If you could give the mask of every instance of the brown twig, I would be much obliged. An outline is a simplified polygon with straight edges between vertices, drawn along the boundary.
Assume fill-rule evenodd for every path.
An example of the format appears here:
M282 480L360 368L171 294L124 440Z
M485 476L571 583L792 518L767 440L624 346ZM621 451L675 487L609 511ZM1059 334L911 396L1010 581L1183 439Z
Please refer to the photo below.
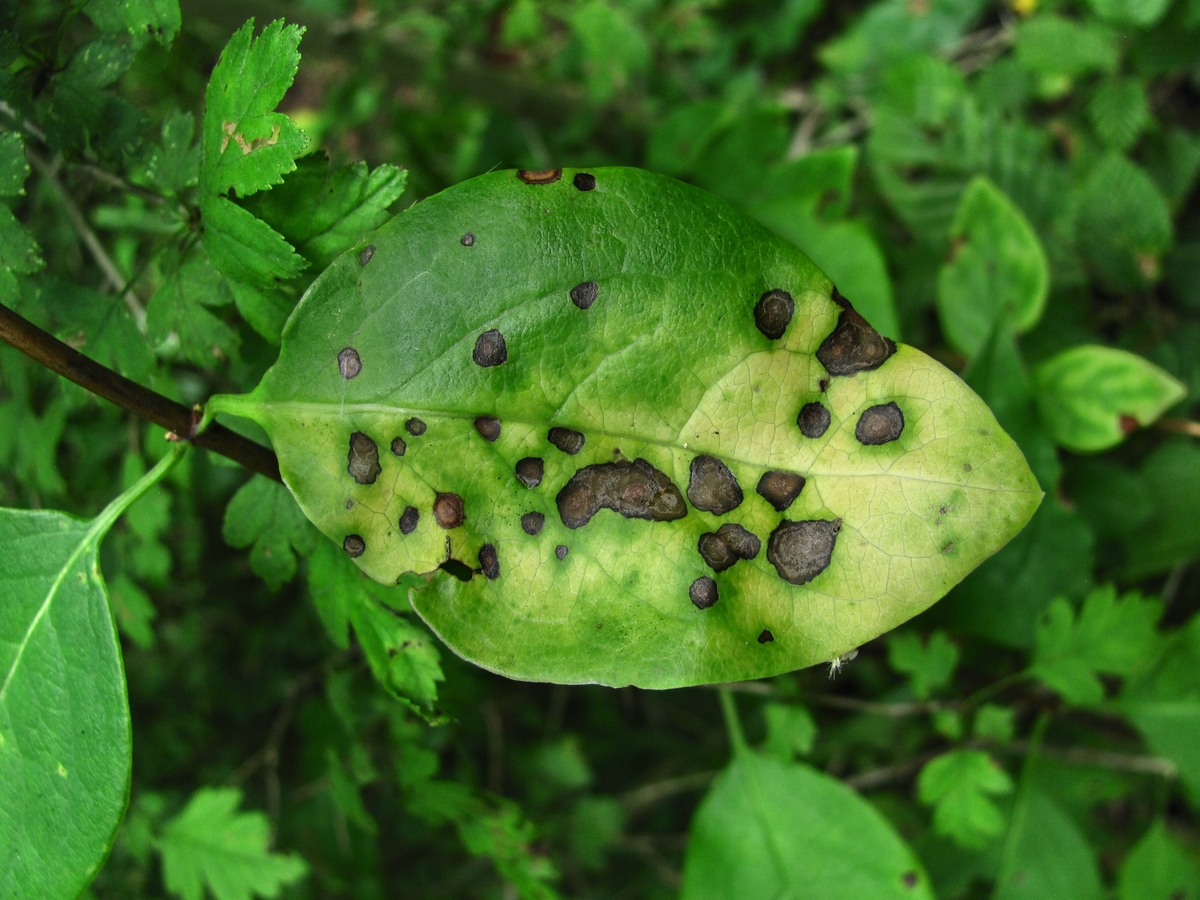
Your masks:
M0 305L0 338L44 366L93 393L131 412L141 418L164 427L180 438L230 459L253 471L282 482L276 457L272 450L215 423L200 434L193 433L200 418L192 408L171 400L98 363L34 325L7 307Z

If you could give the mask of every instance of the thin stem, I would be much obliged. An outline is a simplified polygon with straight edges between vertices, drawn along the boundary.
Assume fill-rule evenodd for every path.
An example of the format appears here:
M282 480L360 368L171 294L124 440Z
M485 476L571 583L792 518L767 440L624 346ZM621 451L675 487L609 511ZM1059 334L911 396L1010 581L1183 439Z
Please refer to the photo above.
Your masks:
M723 686L718 691L723 716L726 728L735 757L743 754L749 749L738 715L732 692Z
M31 323L0 303L0 338L44 366L93 393L131 412L141 418L166 428L177 437L226 457L259 474L281 482L277 459L271 450L220 425L214 425L198 433L200 418L198 411L171 400L94 361Z

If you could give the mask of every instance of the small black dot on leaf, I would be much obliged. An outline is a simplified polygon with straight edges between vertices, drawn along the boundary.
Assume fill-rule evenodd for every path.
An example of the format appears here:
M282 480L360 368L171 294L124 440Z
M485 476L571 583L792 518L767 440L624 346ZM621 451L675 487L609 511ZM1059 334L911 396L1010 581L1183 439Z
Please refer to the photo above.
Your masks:
M596 180L595 176L589 173L580 172L575 175L573 179L573 185L579 190L585 192L594 190L596 186Z
M757 638L757 643L764 644L774 641L774 637L771 631L764 628Z
M368 245L360 252L358 260L361 267L365 267L373 258L376 249L374 245Z
M465 247L470 247L474 245L476 241L476 235L472 232L466 232L460 239L460 243Z
M565 545L556 545L555 554L558 560L564 560L567 556L569 552L569 548Z

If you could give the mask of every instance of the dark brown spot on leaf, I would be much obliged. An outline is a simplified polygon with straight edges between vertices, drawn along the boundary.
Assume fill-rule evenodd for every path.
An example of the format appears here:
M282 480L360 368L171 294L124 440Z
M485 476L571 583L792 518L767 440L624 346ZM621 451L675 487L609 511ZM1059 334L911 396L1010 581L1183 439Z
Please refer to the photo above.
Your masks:
M355 505L355 501L351 498L347 498L344 503L344 508L347 510L353 509Z
M772 533L768 541L767 558L775 567L780 578L792 584L801 585L809 582L829 566L837 536L841 526L841 519L827 520L783 521Z
M414 506L407 506L399 520L399 528L402 534L406 535L410 534L417 528L420 517L419 511Z
M420 436L424 434L427 427L423 420L417 417L410 417L405 424L405 428L411 436Z
M822 393L827 392L830 383L830 379L828 377L824 377L819 380L818 385L819 389Z
M373 258L376 249L374 245L368 245L360 252L358 260L361 267L365 267Z
M771 504L776 511L783 511L787 509L801 492L805 484L805 478L794 473L772 469L761 476L756 489L759 494Z
M576 174L573 179L573 185L579 190L585 192L594 190L596 186L596 180L595 176L589 173L581 173Z
M569 295L572 302L579 308L585 310L590 308L594 303L598 294L598 284L593 281L588 281L577 285L570 290Z
M461 244L465 247L470 247L474 245L476 241L476 235L472 232L464 233L460 239Z
M488 580L495 580L499 578L500 574L500 569L497 549L492 543L486 543L480 549L478 555L480 569Z
M758 555L761 545L759 538L739 524L725 523L714 533L705 533L699 538L698 549L703 559L716 572L724 571L743 559L752 559Z
M473 361L478 365L485 368L498 366L506 362L508 358L506 343L501 333L495 329L491 329L478 336L472 355Z
M357 483L365 485L374 483L381 472L378 449L376 443L363 432L353 432L350 437L347 471Z
M407 449L407 445L403 438L397 436L391 441L390 448L392 453L398 457L403 457L405 454Z
M544 526L545 516L539 512L533 511L524 514L521 519L522 528L527 535L536 536L541 532Z
M562 427L552 427L548 433L548 439L551 444L561 451L570 455L574 455L580 452L585 443L585 436L580 432Z
M486 440L490 442L495 442L500 436L502 428L501 422L498 418L487 416L479 416L474 419L474 426L477 432Z
M905 871L901 876L901 880L904 887L910 889L916 887L919 882L919 877L916 871Z
M541 458L533 457L525 457L518 461L515 467L515 473L518 480L527 488L531 489L538 486L541 482L544 474L544 462Z
M532 185L542 185L552 183L558 181L562 175L562 168L538 170L519 170L517 175L524 183Z
M626 517L660 521L676 520L686 515L686 505L678 489L667 476L642 458L632 462L624 461L589 465L576 472L556 497L556 503L563 522L568 528L578 528L585 524L602 508L611 509Z
M698 456L692 461L687 495L693 506L698 509L720 515L724 515L739 505L743 499L743 492L736 478L725 463L712 456Z
M715 580L708 576L702 576L693 581L689 589L689 596L693 604L700 610L704 610L713 606L719 598Z
M1125 413L1120 413L1118 420L1119 429L1122 433L1127 435L1137 430L1140 426L1140 422L1135 416Z
M821 344L816 355L831 376L845 376L878 368L896 351L895 343L879 334L835 289L832 299L843 308L835 329Z
M569 548L565 545L556 545L555 554L558 560L564 560L567 556L569 552Z
M341 375L345 380L349 380L355 377L361 372L362 366L360 355L353 347L347 347L340 351L338 355L338 364Z
M433 509L436 521L443 529L450 529L460 526L465 520L464 508L462 499L459 495L449 492L438 492L435 500Z
M362 555L365 551L365 541L360 535L352 534L345 537L343 543L343 550L352 558L356 558Z
M792 296L786 291L775 289L763 294L754 308L755 324L759 331L768 338L774 340L782 337L794 314L795 304Z
M797 418L797 424L805 437L812 439L821 438L827 430L831 422L831 413L821 402L809 402L800 411Z
M890 403L873 406L864 411L860 417L856 427L855 436L860 443L870 446L885 444L898 439L904 428L904 416L895 401Z
M757 642L761 644L772 642L774 639L772 632L764 628L757 638Z

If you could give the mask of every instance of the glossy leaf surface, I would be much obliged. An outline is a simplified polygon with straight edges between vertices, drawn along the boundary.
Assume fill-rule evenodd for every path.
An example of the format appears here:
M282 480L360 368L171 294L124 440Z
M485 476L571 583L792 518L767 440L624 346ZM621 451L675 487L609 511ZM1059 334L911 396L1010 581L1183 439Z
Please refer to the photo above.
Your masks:
M285 478L307 515L372 577L393 584L406 572L434 573L412 604L452 649L484 667L522 679L665 687L761 677L824 661L857 646L926 608L1023 527L1042 496L1022 456L983 403L953 374L920 352L877 335L804 255L719 199L678 182L635 169L484 175L416 204L329 267L305 296L285 330L280 359L250 396L214 398L208 409L251 417L270 433Z

